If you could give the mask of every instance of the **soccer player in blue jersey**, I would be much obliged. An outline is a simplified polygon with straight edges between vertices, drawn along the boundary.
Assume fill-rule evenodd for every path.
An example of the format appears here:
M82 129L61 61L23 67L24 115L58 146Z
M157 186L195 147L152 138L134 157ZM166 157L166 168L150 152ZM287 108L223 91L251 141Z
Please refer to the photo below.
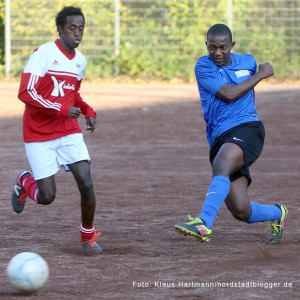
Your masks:
M175 225L176 231L185 235L191 235L206 243L211 239L213 223L224 201L231 214L238 220L252 223L270 221L268 228L270 231L269 244L279 244L283 237L283 226L289 210L282 204L266 205L250 201L248 193L248 188L251 183L249 168L259 157L263 148L265 133L263 124L260 120L256 109L254 87L261 81L272 76L274 72L271 64L267 62L259 65L258 70L254 57L248 53L243 55L230 52L235 44L232 38L232 31L225 24L216 24L208 30L206 44L209 55L201 57L197 62L195 68L195 73L206 125L206 133L210 151L210 160L212 167L212 180L207 192L200 214L195 218L189 216L186 223L179 223Z

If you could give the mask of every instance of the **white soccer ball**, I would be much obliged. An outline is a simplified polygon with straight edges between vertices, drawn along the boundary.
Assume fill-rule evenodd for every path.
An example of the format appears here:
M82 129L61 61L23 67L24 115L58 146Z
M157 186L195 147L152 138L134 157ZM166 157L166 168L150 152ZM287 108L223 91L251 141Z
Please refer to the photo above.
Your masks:
M22 252L13 257L9 262L7 268L7 275L10 282L13 287L20 291L25 292L32 292L37 290L44 286L48 278L49 274L49 270L48 265L44 258L37 254L32 252Z

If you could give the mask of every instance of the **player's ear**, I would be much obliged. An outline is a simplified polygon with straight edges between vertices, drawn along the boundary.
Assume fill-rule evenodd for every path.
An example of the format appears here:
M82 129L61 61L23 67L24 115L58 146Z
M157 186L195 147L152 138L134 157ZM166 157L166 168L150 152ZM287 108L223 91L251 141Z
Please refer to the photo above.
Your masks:
M234 40L231 44L231 50L234 48L235 44Z
M61 25L57 25L57 31L59 34L60 36L61 32L62 34L63 28Z

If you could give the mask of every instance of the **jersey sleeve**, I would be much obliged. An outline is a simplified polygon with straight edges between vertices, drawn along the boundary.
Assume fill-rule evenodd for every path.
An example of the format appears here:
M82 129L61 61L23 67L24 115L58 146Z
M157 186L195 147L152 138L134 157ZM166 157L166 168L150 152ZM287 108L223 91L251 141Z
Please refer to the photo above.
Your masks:
M215 64L212 61L211 62L207 56L203 56L205 57L200 58L196 64L195 67L195 74L197 82L199 89L204 89L209 93L213 95L215 95L220 88L227 83L228 83L225 77L220 75L220 71Z
M27 105L32 106L38 109L42 109L44 113L51 115L63 117L67 117L68 113L68 108L63 106L61 103L58 103L45 98L43 94L36 91L44 89L39 89L42 79L47 71L47 60L42 50L42 49L37 48L31 55L22 73L18 95L18 98Z
M247 53L248 54L245 54L241 56L243 59L243 63L244 67L246 64L246 70L247 68L250 72L252 76L253 75L256 73L257 66L255 58L251 54Z
M82 80L82 78L78 83L75 90L75 107L77 107L81 109L82 113L85 117L85 118L92 117L96 117L96 113L95 110L84 101L83 100L79 92Z
M244 57L245 60L248 61L249 65L249 70L252 77L256 72L257 68L257 64L255 58L250 54L245 54Z
M94 109L85 102L82 98L79 91L81 86L82 80L84 76L84 72L86 67L86 60L84 56L82 55L83 62L78 77L78 81L75 90L75 101L74 106L80 108L82 112L82 114L86 117L84 118L92 117L96 117L96 113Z

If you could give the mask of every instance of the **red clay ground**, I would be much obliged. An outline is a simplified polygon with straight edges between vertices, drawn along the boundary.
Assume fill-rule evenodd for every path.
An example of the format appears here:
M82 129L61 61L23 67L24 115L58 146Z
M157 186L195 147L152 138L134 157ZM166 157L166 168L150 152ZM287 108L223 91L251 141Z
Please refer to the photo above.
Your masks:
M93 135L84 134L92 159L92 171L97 197L96 228L104 232L100 242L106 252L99 256L87 256L82 253L79 242L80 209L78 193L71 174L61 171L57 176L57 200L47 208L28 201L24 212L19 215L12 211L10 202L11 190L17 173L28 166L22 141L21 122L22 103L17 100L18 83L5 82L0 84L1 92L0 108L1 144L1 207L0 299L9 299L173 299L300 299L299 274L300 257L299 214L300 171L299 142L300 88L265 86L257 90L257 105L267 133L263 154L252 168L253 183L250 188L251 199L268 204L283 202L289 209L289 216L286 222L285 238L281 245L267 245L264 231L267 224L246 224L235 220L223 206L214 224L214 234L210 243L202 244L193 238L179 235L174 230L175 223L183 221L187 214L197 215L210 181L211 173L202 114L195 85L141 85L83 84L82 96L98 110L98 127ZM43 288L30 296L20 294L11 287L6 277L6 266L11 257L22 251L32 251L41 254L48 262L50 269L50 278Z

